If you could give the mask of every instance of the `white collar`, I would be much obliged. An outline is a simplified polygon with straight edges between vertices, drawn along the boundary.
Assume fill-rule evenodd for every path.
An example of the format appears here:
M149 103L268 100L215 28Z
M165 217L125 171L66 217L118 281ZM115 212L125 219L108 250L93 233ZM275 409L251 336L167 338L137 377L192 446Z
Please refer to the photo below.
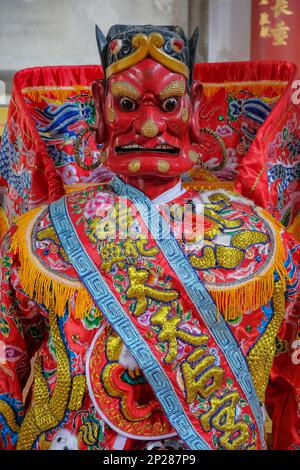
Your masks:
M169 189L152 200L152 204L153 203L158 205L168 203L182 195L186 192L186 189L182 188L180 180L176 185Z

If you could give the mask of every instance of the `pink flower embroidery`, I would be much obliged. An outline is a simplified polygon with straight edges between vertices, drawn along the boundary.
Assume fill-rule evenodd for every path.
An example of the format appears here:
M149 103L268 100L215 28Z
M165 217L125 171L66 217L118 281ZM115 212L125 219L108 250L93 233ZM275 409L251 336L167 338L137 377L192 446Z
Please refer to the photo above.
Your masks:
M233 131L232 130L229 126L225 125L221 126L218 126L216 130L217 133L222 137L228 137L233 135Z
M114 201L114 200L110 194L104 193L98 192L95 197L88 201L88 203L86 204L84 212L85 218L98 217L102 217L106 215L109 210L113 207Z

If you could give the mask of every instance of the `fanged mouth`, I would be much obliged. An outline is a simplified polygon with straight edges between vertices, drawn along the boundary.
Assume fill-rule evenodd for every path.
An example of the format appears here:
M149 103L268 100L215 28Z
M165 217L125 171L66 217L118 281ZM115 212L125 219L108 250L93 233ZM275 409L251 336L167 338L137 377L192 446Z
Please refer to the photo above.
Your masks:
M128 145L116 147L116 153L121 153L144 152L162 153L174 155L178 155L180 150L179 148L174 147L167 144L159 144L156 146L152 148L146 148L137 144L132 143Z

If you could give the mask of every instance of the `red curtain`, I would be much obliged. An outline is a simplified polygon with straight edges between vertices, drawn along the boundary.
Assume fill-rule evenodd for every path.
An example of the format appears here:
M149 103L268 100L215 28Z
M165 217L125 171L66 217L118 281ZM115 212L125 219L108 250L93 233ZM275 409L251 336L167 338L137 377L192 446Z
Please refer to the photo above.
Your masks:
M251 60L287 60L296 63L297 67L300 72L300 32L299 28L300 22L300 0L252 0L252 25L251 48Z

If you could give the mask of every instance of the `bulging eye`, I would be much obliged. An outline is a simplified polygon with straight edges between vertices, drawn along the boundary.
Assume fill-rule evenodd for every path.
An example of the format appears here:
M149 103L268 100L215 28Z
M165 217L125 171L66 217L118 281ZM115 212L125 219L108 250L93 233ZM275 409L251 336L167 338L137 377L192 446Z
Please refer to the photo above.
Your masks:
M169 98L162 102L162 109L163 107L164 111L169 112L176 110L176 109L178 105L178 100L175 98Z
M120 107L122 111L129 112L135 110L137 106L136 102L129 98L125 97L124 97L120 99L119 104Z

